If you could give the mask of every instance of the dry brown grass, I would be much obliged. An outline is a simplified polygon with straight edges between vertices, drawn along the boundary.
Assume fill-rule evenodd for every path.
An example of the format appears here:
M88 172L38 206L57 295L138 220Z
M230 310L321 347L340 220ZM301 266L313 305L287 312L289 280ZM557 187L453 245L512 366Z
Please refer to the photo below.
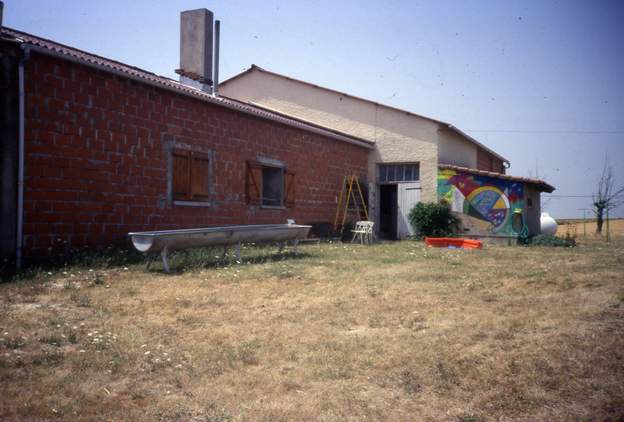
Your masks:
M205 420L212 421L257 420L275 421L428 420L471 421L506 420L622 420L624 410L624 241L606 244L591 241L573 249L555 248L492 247L479 251L425 249L420 243L407 241L370 247L333 244L304 246L304 256L238 265L215 266L167 275L153 271L145 274L139 267L88 270L75 267L50 275L44 272L29 280L0 284L0 420Z
M595 238L604 239L606 235L607 226L605 221L603 228L603 232L600 236L596 234L596 224L595 219L590 219L583 221L583 219L558 220L558 224L557 236L565 237L566 233L576 233L577 239L583 239L584 236L591 239ZM609 227L610 235L615 238L624 238L624 219L613 219L609 221Z

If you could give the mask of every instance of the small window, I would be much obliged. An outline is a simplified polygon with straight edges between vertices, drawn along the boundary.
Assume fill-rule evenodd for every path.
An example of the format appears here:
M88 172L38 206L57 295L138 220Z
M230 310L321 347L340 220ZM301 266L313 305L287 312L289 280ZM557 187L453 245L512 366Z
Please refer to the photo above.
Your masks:
M281 166L267 165L257 161L249 161L247 165L246 194L248 203L271 207L293 207L295 194L294 173Z
M528 197L530 198L527 198L527 205L529 208L533 206L533 203L532 198Z
M271 206L283 206L284 173L282 168L272 167L262 167L262 205Z
M402 164L398 165L394 164L391 165L383 164L378 166L378 179L379 183L396 182L419 181L419 164Z
M178 149L174 149L171 154L172 156L172 201L210 202L210 157L207 153Z

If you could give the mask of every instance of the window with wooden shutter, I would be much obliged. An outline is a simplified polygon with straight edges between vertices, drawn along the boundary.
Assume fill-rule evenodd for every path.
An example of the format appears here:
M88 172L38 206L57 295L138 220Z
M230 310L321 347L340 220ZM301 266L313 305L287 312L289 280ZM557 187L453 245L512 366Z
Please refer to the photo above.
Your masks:
M171 154L172 158L172 197L174 201L210 202L210 156L206 153L178 149L174 149Z
M209 167L210 159L208 155L204 153L192 152L191 155L191 180L190 184L191 200L198 201L208 201L210 198L209 179Z
M248 204L261 204L262 196L262 171L263 165L256 161L247 161L246 184L246 196Z
M172 179L173 191L173 200L190 200L190 151L180 150L174 150L172 153L172 162L173 175Z
M291 171L286 170L284 174L284 190L285 194L284 203L286 207L294 207L295 203L295 173Z
M294 178L295 174L285 169L283 165L279 161L266 159L258 161L247 161L246 188L246 196L248 204L257 205L261 205L267 207L293 207L295 202L295 187Z

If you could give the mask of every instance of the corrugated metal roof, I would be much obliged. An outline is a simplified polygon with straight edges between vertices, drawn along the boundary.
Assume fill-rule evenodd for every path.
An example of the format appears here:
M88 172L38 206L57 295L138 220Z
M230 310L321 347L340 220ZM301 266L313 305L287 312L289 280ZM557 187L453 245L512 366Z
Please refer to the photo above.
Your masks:
M254 70L262 72L299 83L314 87L323 90L369 103L382 107L404 113L434 122L441 125L458 134L467 140L507 163L510 161L494 151L461 130L452 124L441 120L422 115L367 99L325 87L268 70L254 64L252 64L250 68L220 83L220 85L224 85L241 76Z
M222 96L216 96L172 79L126 64L75 48L47 39L6 27L2 27L2 37L11 39L18 42L36 47L39 52L51 54L60 58L65 58L89 66L93 66L103 70L108 70L113 73L164 88L214 104L286 125L326 136L339 141L345 141L369 149L373 148L374 143L354 136L330 129L320 128L291 117L287 117L274 113Z
M495 178L514 181L532 184L537 186L536 187L540 190L551 194L556 188L542 180L509 175L493 172L464 167L446 164L440 164L439 169L447 169L461 172L475 174Z

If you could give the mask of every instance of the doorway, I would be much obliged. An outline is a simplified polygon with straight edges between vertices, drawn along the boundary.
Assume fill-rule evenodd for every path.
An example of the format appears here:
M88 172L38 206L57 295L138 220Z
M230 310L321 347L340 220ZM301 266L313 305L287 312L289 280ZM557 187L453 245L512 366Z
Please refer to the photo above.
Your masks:
M380 209L379 210L379 234L381 239L391 239L393 240L397 238L397 184L385 184L379 186Z
M415 205L420 202L421 192L420 182L407 182L398 184L398 223L397 237L400 239L404 239L414 234L414 231L409 220L409 214Z

